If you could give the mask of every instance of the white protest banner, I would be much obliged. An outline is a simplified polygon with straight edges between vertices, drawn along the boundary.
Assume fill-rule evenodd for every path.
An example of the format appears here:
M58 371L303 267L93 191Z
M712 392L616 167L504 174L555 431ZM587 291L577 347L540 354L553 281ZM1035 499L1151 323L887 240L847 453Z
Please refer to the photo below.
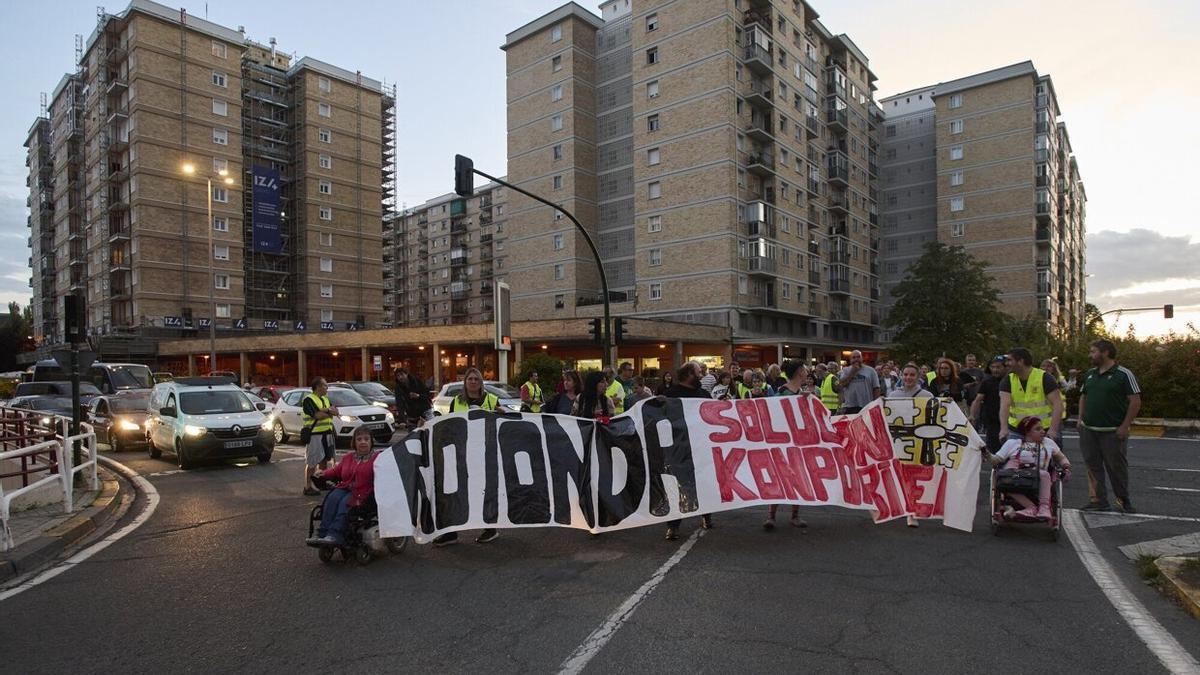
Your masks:
M606 425L567 416L474 411L440 417L381 454L376 461L376 492L382 537L411 536L423 543L443 533L469 529L559 526L602 532L666 522L684 517L767 504L830 505L872 511L877 523L911 514L902 466L885 419L882 401L874 403L857 415L838 418L838 424L812 395L728 401L650 398ZM960 492L947 480L947 498L960 499Z

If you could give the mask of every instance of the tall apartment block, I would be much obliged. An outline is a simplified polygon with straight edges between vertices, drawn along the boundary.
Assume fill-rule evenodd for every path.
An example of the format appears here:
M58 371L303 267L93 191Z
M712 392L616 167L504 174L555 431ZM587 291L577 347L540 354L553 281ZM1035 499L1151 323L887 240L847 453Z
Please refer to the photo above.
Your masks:
M35 286L35 303L60 305L65 292L82 292L86 296L91 334L151 338L137 349L153 355L153 337L173 337L214 320L218 330L290 329L305 321L314 330L365 326L381 322L382 288L378 244L384 210L391 210L394 185L394 90L366 77L307 57L299 60L246 38L245 34L146 0L134 0L123 13L98 15L96 29L78 51L79 70L61 82L50 105L49 131L54 175L54 240L66 243L57 249L53 303ZM213 177L211 223L208 218L206 176Z
M613 0L602 4L600 17L571 2L506 35L509 180L572 211L598 244L616 314L731 327L735 343L778 343L816 355L853 347L873 347L878 321L876 163L879 112L872 99L875 86L867 58L847 36L831 34L808 3L773 0ZM590 251L563 213L517 194L510 195L509 268L514 318L591 316L598 312L600 281Z
M889 307L892 299L889 292L903 277L909 265L920 256L923 243L935 240L962 247L987 265L999 291L1004 312L1017 317L1040 317L1055 332L1069 334L1083 328L1085 295L1084 275L1086 196L1050 77L1038 73L1031 62L1025 62L907 92L881 100L885 120L882 140L884 295Z
M27 150L26 165L29 170L27 185L31 191L26 203L30 211L27 223L31 232L28 242L31 253L29 260L31 273L30 286L38 296L38 301L32 305L33 325L35 337L53 334L57 314L54 302L55 266L53 174L52 152L50 145L50 120L44 115L36 119L29 130L24 146Z
M448 194L392 215L384 220L383 254L384 308L388 327L408 327L487 323L493 320L493 284L504 279L507 189L494 182L478 187L470 199Z

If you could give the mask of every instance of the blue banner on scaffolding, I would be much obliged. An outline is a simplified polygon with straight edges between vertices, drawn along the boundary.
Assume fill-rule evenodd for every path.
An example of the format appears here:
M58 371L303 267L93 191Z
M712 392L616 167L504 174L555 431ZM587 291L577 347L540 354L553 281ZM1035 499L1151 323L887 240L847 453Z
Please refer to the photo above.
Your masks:
M253 243L254 251L263 253L280 254L284 251L280 227L280 191L281 183L279 170L254 165L252 169L253 188L252 192L253 204L252 212L253 216Z

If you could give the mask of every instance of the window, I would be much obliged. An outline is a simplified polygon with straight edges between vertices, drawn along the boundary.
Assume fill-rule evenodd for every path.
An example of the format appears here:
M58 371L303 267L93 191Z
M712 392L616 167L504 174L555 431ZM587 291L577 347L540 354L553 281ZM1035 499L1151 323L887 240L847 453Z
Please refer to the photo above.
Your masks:
M331 131L328 129L322 129L324 128L318 130L318 138L319 142L327 143L331 143Z
M223 59L227 57L227 48L225 44L216 41L212 41L211 46L211 51L212 55Z
M319 220L332 221L332 208L328 206L319 206Z
M960 212L964 210L964 198L960 197L955 197L950 199L950 212Z
M656 13L654 13L647 16L645 20L645 28L647 32L652 32L658 29L658 17Z
M565 269L563 264L555 264L553 268L554 278L556 280L563 280L565 277Z
M658 266L662 264L662 253L661 249L654 248L656 249L650 249L648 257L650 266Z
M950 160L962 160L964 155L963 150L963 146L960 145L951 147L949 153Z
M565 306L565 296L561 294L554 296L555 309L563 309Z
M323 155L319 155L319 167L323 169L332 169L332 159L330 155Z
M950 134L961 134L963 131L963 120L960 119L956 120L951 120L949 124Z
M214 260L228 261L230 258L230 248L226 245L215 245L213 249L213 254Z
M650 300L662 300L662 283L650 283L649 286L649 294Z
M656 64L659 62L658 49L657 47L653 47L646 50L646 61L648 65Z
M553 237L553 246L554 250L562 250L564 247L564 234L555 234Z
M885 130L885 136L889 138L896 136L897 130L896 125L886 125Z
M652 99L658 97L659 93L659 81L655 80L647 83L646 88L647 93L647 97Z
M555 115L551 118L551 131L558 131L563 129L563 115L559 114Z
M212 140L214 144L223 145L228 145L228 131L221 129L214 129L212 135Z
M321 322L333 322L333 311L330 309L321 309Z
M333 233L323 232L320 235L320 246L333 246Z
M661 197L661 182L657 181L649 183L648 189L649 199L657 199Z
M659 130L660 126L659 121L659 115L655 114L647 116L647 128L648 132L653 132Z
M562 68L562 59L561 55L552 57L552 72L559 72Z
M214 289L225 290L230 289L230 277L226 274L216 274L214 277Z
M782 295L783 299L790 299L790 284L785 281L782 285Z
M962 94L952 94L949 100L949 108L954 109L962 107Z
M228 192L227 188L214 186L212 189L212 198L214 202L223 203L228 203Z
M558 190L562 189L563 185L563 179L562 175L556 175L552 177L553 190Z
M653 216L649 216L648 221L648 232L654 233L657 232L661 232L662 228L661 215L655 215Z
M318 86L319 90L326 93L331 92L331 82L329 78L323 77L318 77Z
M231 314L231 309L229 304L217 304L215 312L217 318L229 318Z
M331 195L332 189L331 182L323 180L319 182L319 186L318 184L320 194Z
M228 230L228 220L224 217L214 217L213 222L213 227L214 231L227 232Z
M213 158L213 171L219 175L221 171L228 171L229 166L227 159L219 158Z
M562 28L561 23L552 27L551 32L551 38L552 42L557 42L562 40Z
M331 108L330 104L326 103L318 103L318 115L324 117L331 117Z
M221 72L213 71L212 74L212 84L219 87L227 88L227 78L226 74Z
M214 115L221 116L228 116L228 105L226 101L216 99L212 99L212 111Z
M560 101L563 97L563 89L562 85L554 85L551 89L551 101Z
M333 298L333 284L320 284L320 298Z
M561 144L553 145L552 151L553 159L556 160L561 160L563 157L563 147Z
M323 257L319 259L319 268L320 272L329 273L333 273L333 262L331 258Z
M554 220L557 221L561 220L565 217L564 216L562 211L556 209L554 212Z
M951 237L963 237L965 234L965 223L956 223L951 225Z
M647 150L647 164L652 166L660 163L660 152L659 148L653 148Z
M964 184L964 171L958 170L952 173L950 177L950 186L960 186Z

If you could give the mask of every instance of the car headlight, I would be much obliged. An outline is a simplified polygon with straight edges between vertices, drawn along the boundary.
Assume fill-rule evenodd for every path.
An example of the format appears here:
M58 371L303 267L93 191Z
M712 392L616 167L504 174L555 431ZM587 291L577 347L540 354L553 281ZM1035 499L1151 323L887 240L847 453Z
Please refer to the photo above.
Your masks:
M198 437L203 435L208 431L205 427L190 425L184 425L184 434L188 436Z
M388 423L393 423L395 418L394 417L390 412L385 415L385 421Z
M44 426L50 426L53 421L52 417L47 416L41 418L40 423Z
M142 427L137 423L127 420L121 420L118 425L120 430L129 431L137 431Z
M341 415L339 418L341 421L349 423L355 421L355 418L351 416L347 415Z
M385 409L389 407L386 403L379 401L374 401L371 405L380 407L385 408Z

